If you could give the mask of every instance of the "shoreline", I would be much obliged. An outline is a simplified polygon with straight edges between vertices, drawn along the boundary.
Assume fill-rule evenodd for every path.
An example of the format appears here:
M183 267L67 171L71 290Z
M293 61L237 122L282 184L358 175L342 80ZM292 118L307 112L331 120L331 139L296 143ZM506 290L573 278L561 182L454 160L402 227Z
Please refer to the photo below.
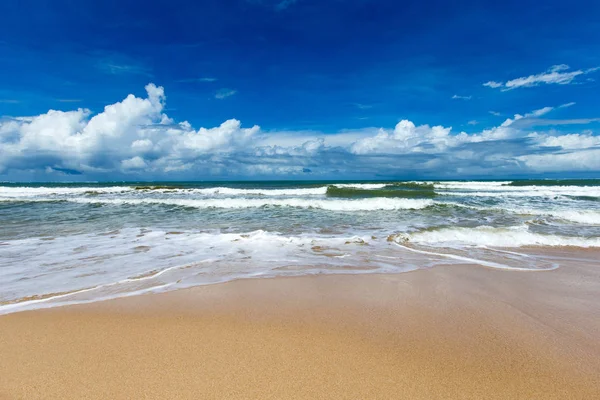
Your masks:
M135 277L91 287L86 287L65 292L35 294L13 301L0 302L0 316L23 312L97 303L140 296L154 295L215 285L220 285L242 280L284 279L317 276L388 275L404 274L434 268L446 268L461 265L470 265L474 267L512 273L544 273L555 270L574 263L581 263L589 265L595 264L594 257L600 257L600 249L563 246L550 247L546 246L542 247L531 246L522 248L521 256L545 258L548 264L558 261L562 262L543 268L524 268L501 265L494 261L473 259L448 253L436 253L414 249L395 243L399 247L408 251L449 260L456 262L446 264L441 261L433 266L422 268L410 268L393 272L384 272L366 268L365 269L348 267L322 272L311 272L286 275L258 275L240 276L212 282L188 284L183 286L175 286L178 282L168 282L155 286L142 287L130 292L111 293L88 298L87 293L94 292L126 282L142 281L157 277L172 270L185 269L186 267L169 267L162 270L152 270ZM43 304L39 306L28 307L33 304ZM13 311L4 311L13 308L17 309ZM163 289L171 286L175 287L171 289ZM66 302L59 300L66 298ZM356 273L361 270L366 272ZM510 250L505 252L511 254Z
M600 269L574 264L552 271L532 274L500 271L467 265L452 265L397 274L331 275L246 279L155 294L149 294L85 304L0 315L0 398L323 398L488 398L585 399L600 395L600 305Z

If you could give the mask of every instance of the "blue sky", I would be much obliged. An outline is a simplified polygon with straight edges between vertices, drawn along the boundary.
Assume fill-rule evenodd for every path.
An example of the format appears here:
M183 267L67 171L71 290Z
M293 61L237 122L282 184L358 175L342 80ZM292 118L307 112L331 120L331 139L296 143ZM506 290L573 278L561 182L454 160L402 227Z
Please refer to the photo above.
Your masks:
M534 176L593 176L600 168L598 148L600 58L599 3L594 1L540 2L310 0L134 1L8 1L0 4L0 179L113 179L304 178L376 178ZM119 115L102 126L97 121L86 129L87 124L107 106L118 104ZM150 82L160 89L153 101L145 89ZM441 140L432 127L451 128ZM72 113L49 118L49 109ZM140 101L123 102L130 93ZM220 128L225 121L240 121ZM193 135L214 135L205 139Z

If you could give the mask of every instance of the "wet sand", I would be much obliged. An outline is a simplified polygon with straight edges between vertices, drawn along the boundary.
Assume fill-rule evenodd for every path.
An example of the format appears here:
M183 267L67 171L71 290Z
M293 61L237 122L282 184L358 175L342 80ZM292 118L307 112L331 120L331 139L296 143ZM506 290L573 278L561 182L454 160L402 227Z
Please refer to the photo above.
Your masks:
M600 265L574 262L551 272L508 272L473 266L446 266L395 275L337 275L247 280L75 306L24 312L0 316L0 398L7 399L314 399L600 399Z

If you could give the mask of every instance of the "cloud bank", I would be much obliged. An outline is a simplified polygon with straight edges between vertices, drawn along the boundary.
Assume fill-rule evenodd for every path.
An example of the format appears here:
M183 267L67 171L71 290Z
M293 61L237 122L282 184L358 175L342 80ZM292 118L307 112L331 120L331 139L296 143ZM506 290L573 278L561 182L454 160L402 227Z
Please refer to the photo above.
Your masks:
M72 111L51 110L41 116L0 118L0 177L7 180L32 174L38 178L45 174L49 180L75 174L94 179L200 179L236 177L251 178L320 178L435 177L439 178L484 177L553 173L600 171L600 137L589 131L565 134L554 131L532 131L523 128L559 107L571 106L546 107L506 119L501 125L469 134L442 126L418 125L408 120L402 120L393 128L372 128L328 134L313 132L266 132L258 126L243 127L240 121L231 118L216 127L194 129L188 121L176 122L165 113L166 96L162 87L148 83L145 98L129 95L122 101L106 106L102 112L94 115L90 110L82 108Z

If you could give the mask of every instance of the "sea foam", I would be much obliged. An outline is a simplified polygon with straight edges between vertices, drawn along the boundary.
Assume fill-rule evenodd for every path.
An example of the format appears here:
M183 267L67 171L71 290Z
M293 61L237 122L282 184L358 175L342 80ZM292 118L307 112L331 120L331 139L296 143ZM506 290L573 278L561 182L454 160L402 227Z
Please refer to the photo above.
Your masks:
M463 246L467 245L499 247L550 246L572 246L585 248L594 247L600 247L600 237L593 237L589 238L541 234L530 231L526 225L521 226L503 227L481 226L471 228L465 227L460 227L426 230L398 236L398 241L406 240L410 242L434 246Z
M270 207L309 208L333 211L359 211L382 210L421 209L433 205L434 201L422 199L399 199L375 198L352 200L332 200L293 198L280 199L232 198L209 199L163 198L101 198L70 197L61 200L63 201L86 204L111 205L117 206L124 205L138 205L151 204L197 208L211 208L234 209ZM57 198L38 198L34 201L43 202L55 202ZM0 198L0 201L15 200Z

